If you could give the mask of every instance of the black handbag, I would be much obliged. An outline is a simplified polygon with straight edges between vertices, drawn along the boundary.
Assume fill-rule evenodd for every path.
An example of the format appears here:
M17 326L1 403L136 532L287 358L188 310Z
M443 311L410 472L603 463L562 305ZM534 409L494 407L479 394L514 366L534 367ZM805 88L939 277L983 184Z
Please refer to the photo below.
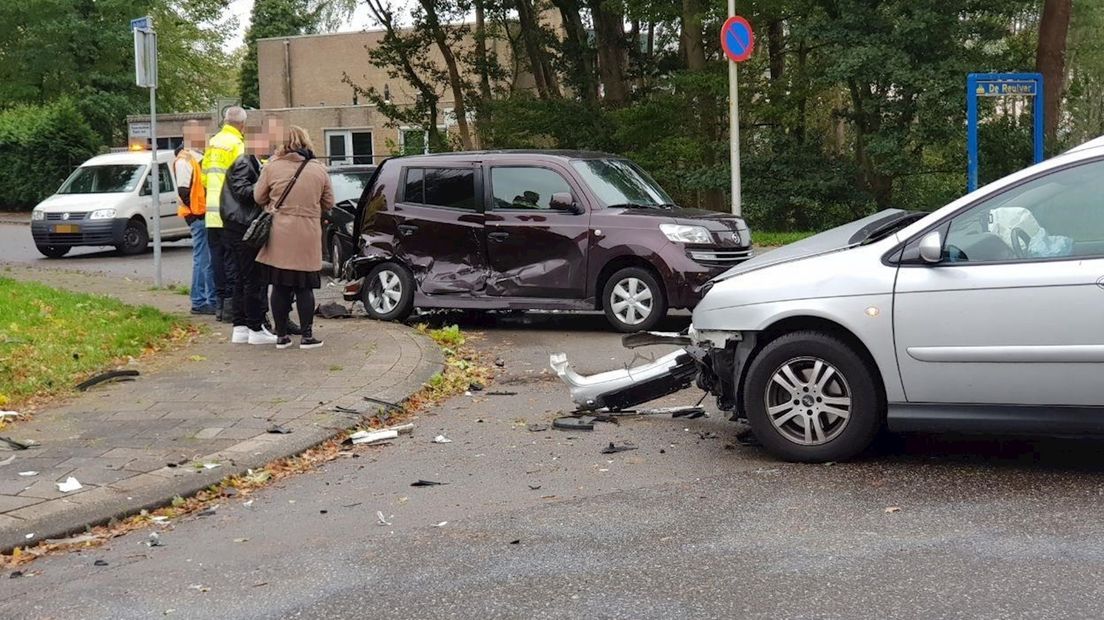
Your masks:
M271 232L274 213L263 210L261 214L251 222L243 236L243 241L251 247L259 249L267 245ZM279 210L309 160L305 159L298 169L276 204L274 212Z

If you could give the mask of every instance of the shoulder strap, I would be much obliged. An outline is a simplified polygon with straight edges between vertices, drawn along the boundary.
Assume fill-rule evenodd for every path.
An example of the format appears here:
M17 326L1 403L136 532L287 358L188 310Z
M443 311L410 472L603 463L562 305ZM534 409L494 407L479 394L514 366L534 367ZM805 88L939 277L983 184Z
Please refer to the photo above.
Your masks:
M296 182L303 170L310 160L304 159L303 163L299 167L277 202L273 210L279 210L282 206L290 191Z

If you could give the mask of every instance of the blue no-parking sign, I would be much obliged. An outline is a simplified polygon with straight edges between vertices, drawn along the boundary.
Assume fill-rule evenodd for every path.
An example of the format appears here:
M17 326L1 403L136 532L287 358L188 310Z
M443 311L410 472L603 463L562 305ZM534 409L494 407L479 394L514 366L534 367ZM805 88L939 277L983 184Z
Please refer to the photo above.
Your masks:
M721 29L721 42L723 50L730 60L737 63L745 61L750 58L754 50L754 34L750 23L744 18L740 16L728 17Z

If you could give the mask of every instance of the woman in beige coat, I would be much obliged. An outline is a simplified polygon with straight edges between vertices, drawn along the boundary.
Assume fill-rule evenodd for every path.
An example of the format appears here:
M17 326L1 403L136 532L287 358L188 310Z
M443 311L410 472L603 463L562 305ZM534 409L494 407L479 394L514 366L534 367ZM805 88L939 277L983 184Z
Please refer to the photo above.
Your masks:
M255 202L274 214L271 232L267 243L257 256L258 269L263 280L272 285L271 302L279 350L291 347L291 340L287 333L289 314L294 296L302 329L300 349L320 348L324 343L314 337L312 327L315 302L313 290L321 287L320 272L322 264L321 231L322 214L331 210L334 204L332 185L326 167L315 158L309 136L303 128L291 126L285 144L278 148L276 155L263 169L254 189ZM286 189L288 193L282 204L278 204Z

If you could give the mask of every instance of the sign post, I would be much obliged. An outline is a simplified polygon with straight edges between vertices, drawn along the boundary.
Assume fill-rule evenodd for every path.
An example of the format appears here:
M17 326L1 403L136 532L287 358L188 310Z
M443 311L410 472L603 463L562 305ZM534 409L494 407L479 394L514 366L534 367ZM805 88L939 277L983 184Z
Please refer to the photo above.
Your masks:
M731 194L732 198L731 211L734 215L740 215L742 208L742 198L740 172L738 107L738 86L737 63L743 62L750 58L754 50L754 34L751 26L746 19L735 14L735 0L728 0L728 18L723 24L720 35L722 48L729 59L729 104L730 154L731 180Z
M134 36L136 84L141 87L149 88L150 98L150 111L149 134L151 149L151 168L149 177L151 188L151 210L150 215L153 225L155 284L159 289L162 285L161 229L160 188L156 116L156 92L158 79L157 70L157 43L151 16L131 20L131 26Z
M978 97L1002 97L1017 96L1033 98L1033 163L1040 163L1044 158L1044 109L1042 104L1044 88L1043 76L1039 73L999 73L981 74L971 73L967 79L967 132L968 168L967 191L972 192L978 188L978 124L979 120Z

